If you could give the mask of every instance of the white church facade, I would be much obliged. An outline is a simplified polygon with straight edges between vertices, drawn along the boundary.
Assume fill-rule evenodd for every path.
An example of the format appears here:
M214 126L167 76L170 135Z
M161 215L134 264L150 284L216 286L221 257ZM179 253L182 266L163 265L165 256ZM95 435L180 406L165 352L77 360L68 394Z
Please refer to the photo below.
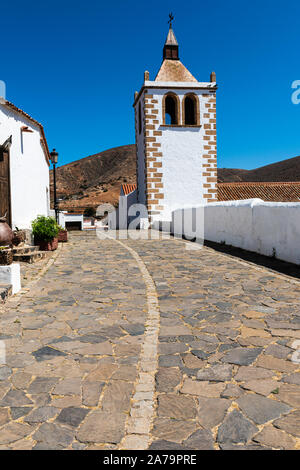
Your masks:
M0 104L0 216L6 215L8 223L14 228L25 229L30 229L32 220L39 215L49 215L50 205L49 170L50 155L42 124L37 121L5 99L1 99Z
M210 82L199 82L179 60L178 45L171 23L163 52L163 62L155 80L151 81L148 72L144 72L144 82L139 92L135 93L134 107L135 111L135 128L137 152L137 203L147 206L149 226L157 226L160 222L171 221L173 211L217 201L217 161L216 138L216 93L217 87L215 73L211 73Z

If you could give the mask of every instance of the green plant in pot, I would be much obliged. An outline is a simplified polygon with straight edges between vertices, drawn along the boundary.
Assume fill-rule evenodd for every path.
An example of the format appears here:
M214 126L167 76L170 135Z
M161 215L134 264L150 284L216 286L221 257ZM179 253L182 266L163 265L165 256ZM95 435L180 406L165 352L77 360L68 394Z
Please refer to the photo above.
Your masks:
M39 216L32 222L32 230L34 237L34 241L37 246L39 244L40 250L47 251L52 251L58 248L58 243L58 238L57 238L59 230L56 220L53 217Z

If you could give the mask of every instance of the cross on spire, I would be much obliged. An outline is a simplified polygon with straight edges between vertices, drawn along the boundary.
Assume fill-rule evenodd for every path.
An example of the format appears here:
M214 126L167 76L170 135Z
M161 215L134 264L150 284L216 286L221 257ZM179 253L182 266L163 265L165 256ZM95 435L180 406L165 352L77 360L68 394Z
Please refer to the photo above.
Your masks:
M169 14L169 18L168 22L170 26L171 29L172 27L172 22L174 21L174 17L171 11Z
M169 29L163 52L163 59L170 59L177 60L179 59L178 54L178 45L172 26L172 22L174 21L174 17L172 13L170 13L169 16Z

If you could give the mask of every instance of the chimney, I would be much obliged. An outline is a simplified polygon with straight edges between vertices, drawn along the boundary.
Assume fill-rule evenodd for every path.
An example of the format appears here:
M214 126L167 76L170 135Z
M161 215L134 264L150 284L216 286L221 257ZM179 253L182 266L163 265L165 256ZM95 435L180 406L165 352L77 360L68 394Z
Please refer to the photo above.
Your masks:
M210 77L210 82L216 82L216 74L213 70L213 72L211 72Z

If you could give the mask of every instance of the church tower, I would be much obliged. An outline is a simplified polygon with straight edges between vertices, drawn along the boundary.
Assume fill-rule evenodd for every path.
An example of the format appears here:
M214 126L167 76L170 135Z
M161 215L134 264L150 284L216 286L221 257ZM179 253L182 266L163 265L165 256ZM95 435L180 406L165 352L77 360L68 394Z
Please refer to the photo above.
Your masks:
M156 227L161 222L172 220L172 210L195 207L201 204L217 201L217 166L216 143L216 77L213 71L210 76L210 82L199 82L179 60L179 47L172 26L172 18L163 51L163 62L154 81L150 81L148 72L144 72L144 83L140 91L135 93L134 107L137 154L137 193L138 203L143 204L147 207L150 225Z

